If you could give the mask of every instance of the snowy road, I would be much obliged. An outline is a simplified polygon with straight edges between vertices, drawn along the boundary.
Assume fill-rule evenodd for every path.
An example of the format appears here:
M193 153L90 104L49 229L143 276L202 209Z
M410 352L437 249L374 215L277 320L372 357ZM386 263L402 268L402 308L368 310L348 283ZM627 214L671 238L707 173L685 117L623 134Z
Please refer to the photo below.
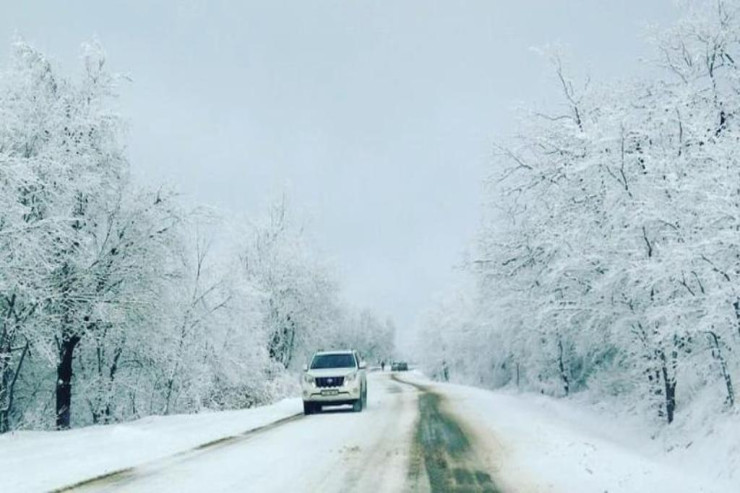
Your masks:
M240 419L253 424L249 416L264 412L260 424L212 437L211 441L159 459L140 461L128 469L106 469L114 472L60 491L175 492L317 492L450 492L563 493L572 491L622 493L641 491L681 493L740 491L730 478L717 478L697 470L692 460L668 462L646 448L640 438L618 425L612 427L600 417L545 397L492 392L458 385L434 383L413 372L399 374L376 373L369 375L369 408L358 414L344 407L309 416L298 415L299 401L284 402L276 407L190 417L168 418L140 424L161 431L170 423L184 435L191 433L194 418L202 425ZM141 453L160 444L157 432L142 432ZM16 491L49 491L35 486L35 476L25 478L21 473L15 484L31 486ZM87 450L101 450L103 442L80 436L84 443L97 444ZM19 441L14 457L23 450L23 440ZM171 440L181 433L160 435ZM132 436L130 429L122 435Z
M454 491L459 487L464 491L496 491L490 475L461 426L443 412L442 397L419 386L401 382L387 373L371 375L369 379L369 407L361 413L354 413L344 408L331 409L321 414L291 419L273 426L209 445L175 457L121 472L68 491L179 491L286 491L327 492L352 491L363 492L392 491Z

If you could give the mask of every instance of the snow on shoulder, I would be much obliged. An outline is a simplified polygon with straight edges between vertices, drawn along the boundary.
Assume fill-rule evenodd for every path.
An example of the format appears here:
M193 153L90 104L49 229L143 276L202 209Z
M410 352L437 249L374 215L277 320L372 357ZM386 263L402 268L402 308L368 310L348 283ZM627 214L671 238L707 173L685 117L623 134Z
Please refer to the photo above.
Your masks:
M21 431L0 435L0 474L3 493L47 491L67 487L90 479L137 466L269 425L298 414L300 410L300 399L286 399L272 405L237 411L209 412L191 415L151 416L130 423L101 426L93 426L58 432Z
M691 460L686 449L680 458L666 455L659 445L639 426L630 427L626 421L617 423L611 418L573 403L538 395L491 391L461 385L434 383L414 372L403 378L422 383L445 397L447 409L468 427L476 441L476 445L489 461L498 484L506 491L547 492L599 492L620 493L648 492L693 493L701 492L722 493L740 490L740 485L725 478L719 478L696 466L701 463L700 450Z

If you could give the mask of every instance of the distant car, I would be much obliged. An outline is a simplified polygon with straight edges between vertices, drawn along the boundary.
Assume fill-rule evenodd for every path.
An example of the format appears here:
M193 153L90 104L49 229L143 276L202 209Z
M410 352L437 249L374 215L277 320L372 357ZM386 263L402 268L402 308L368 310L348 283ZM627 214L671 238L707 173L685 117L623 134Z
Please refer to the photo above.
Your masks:
M366 362L362 361L358 352L353 350L343 350L341 351L322 351L314 354L309 365L305 365L301 381L304 414L308 415L321 411L323 405L340 405L349 404L353 406L353 411L360 412L367 404Z
M396 361L398 362L393 362L391 365L391 371L408 371L408 365L406 362L400 361Z

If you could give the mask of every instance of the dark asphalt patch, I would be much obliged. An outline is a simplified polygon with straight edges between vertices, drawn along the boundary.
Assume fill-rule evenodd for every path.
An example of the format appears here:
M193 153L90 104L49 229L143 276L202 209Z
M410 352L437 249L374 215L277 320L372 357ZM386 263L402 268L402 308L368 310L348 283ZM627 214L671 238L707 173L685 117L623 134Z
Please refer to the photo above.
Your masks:
M108 473L89 480L84 480L78 483L68 486L52 490L52 493L62 493L74 490L80 488L88 487L92 484L99 484L116 483L125 480L134 476L135 472L134 468L127 468L124 469Z
M412 385L420 391L418 404L419 408L419 417L415 437L414 452L409 473L410 480L415 483L419 483L422 465L426 474L432 493L501 493L501 491L476 455L470 440L458 422L450 415L444 411L443 397L435 393L425 386L397 380Z

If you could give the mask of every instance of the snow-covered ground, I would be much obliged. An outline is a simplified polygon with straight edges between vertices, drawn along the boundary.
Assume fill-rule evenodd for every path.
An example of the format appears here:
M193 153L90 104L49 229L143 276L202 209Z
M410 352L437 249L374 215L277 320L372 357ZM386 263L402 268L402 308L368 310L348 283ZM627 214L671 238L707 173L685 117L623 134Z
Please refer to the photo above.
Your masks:
M537 395L494 392L458 385L436 383L431 386L446 397L451 411L468 425L470 432L479 439L478 445L487 455L504 491L527 492L687 492L709 492L726 493L740 491L740 480L718 474L716 469L707 467L707 447L700 444L692 454L688 448L679 454L665 454L660 444L650 439L646 431L633 423L630 427L624 422L615 422L605 415L595 413L568 402ZM727 465L726 458L714 456L714 460ZM411 379L424 382L424 377L415 374Z
M95 426L60 432L41 432L23 431L0 435L0 491L7 493L46 491L71 485L80 481L128 468L134 467L189 450L203 444L265 426L297 414L301 405L299 399L287 399L272 405L247 410L162 417L154 416L128 423L105 426Z
M157 461L124 475L91 484L78 491L115 492L239 492L243 491L266 492L335 492L346 491L371 493L402 490L404 484L415 422L416 394L414 390L383 378L374 377L369 387L368 406L362 413L354 413L347 407L305 417L243 439L202 450L196 450L170 460Z
M423 434L436 441L438 432L460 429L470 439L464 456L454 450L441 459L461 478L490 475L492 483L481 482L479 490L514 492L740 492L740 483L730 477L718 477L705 467L707 448L700 444L668 455L639 428L606 420L603 416L569 403L538 396L493 392L459 385L432 383L417 373L397 374L398 382L387 373L370 375L369 406L361 414L343 411L285 420L300 412L300 400L294 399L251 410L183 416L149 418L122 425L92 427L64 432L23 432L0 436L0 489L4 492L48 491L124 469L129 471L84 486L83 491L360 491L440 491L438 472L424 462L432 458ZM213 445L214 440L235 437Z

